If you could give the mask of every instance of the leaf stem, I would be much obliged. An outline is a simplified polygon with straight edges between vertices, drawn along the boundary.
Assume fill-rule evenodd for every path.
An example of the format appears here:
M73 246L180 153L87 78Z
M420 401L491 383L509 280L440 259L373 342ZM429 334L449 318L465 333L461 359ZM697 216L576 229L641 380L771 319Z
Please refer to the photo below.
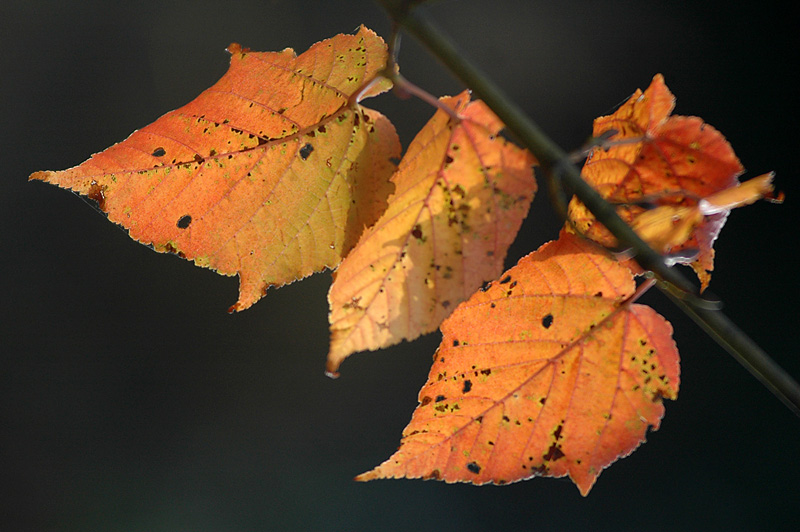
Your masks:
M441 110L450 116L454 123L460 123L461 119L460 115L453 109L446 105L440 100L420 87L409 81L398 72L391 74L385 72L384 76L388 77L394 85L395 89L417 97L435 108Z
M468 60L452 41L424 15L420 15L408 2L397 0L380 0L395 24L414 36L447 68L489 106L518 140L534 154L544 171L550 173L555 185L565 183L594 215L623 245L632 249L636 260L645 270L652 271L658 279L672 286L668 292L671 299L700 325L703 329L796 414L800 416L800 386L742 331L736 327L718 310L708 309L692 303L695 298L678 297L677 292L695 294L695 289L682 275L667 266L662 256L651 248L617 215L615 207L608 203L589 185L584 181L569 155L558 146L489 78Z
M392 81L394 89L401 98L403 98L413 95L437 109L441 110L450 116L454 123L459 123L461 119L457 112L446 105L439 99L410 81L400 74L397 62L397 57L399 53L400 41L400 27L397 23L393 23L392 33L389 42L389 61L382 73L382 76Z

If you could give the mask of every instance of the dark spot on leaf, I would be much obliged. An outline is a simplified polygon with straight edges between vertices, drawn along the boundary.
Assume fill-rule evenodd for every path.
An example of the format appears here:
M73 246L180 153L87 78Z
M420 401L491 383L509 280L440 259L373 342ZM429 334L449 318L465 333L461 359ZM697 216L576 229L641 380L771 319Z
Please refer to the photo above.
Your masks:
M472 384L470 380L465 380L463 384L463 386L462 393L466 393L470 392L472 385Z
M436 402L440 402L445 400L447 398L443 395L438 395L435 400Z
M602 291L598 291L598 292L594 294L594 297L603 297L603 293Z
M422 235L421 226L418 224L414 226L412 230L411 235L418 239L422 239L423 233Z
M199 164L204 162L205 159L199 154L195 154L193 159L194 161L195 162Z
M561 439L561 434L563 430L563 424L559 424L555 430L553 434L553 435L556 440Z
M430 396L424 396L421 401L421 406L424 406L430 403L432 400Z
M475 474L479 474L481 469L481 467L475 462L469 462L466 467L469 471Z
M158 147L152 152L152 156L157 157L161 157L167 154L163 147Z
M192 221L192 217L189 215L185 215L179 219L177 223L177 227L181 229L185 229L188 228Z
M299 154L302 160L306 160L314 150L313 146L309 143L307 143L299 150Z
M548 452L542 457L546 461L555 461L559 459L564 457L565 455L556 443L553 443L548 450Z
M91 200L95 201L100 209L104 211L104 205L105 201L104 194L105 186L99 184L95 181L92 181L89 189L87 193L87 197Z
M484 282L484 283L480 288L481 291L484 292L488 290L491 287L492 283L490 282Z
M512 276L508 275L499 281L499 284L505 284L510 282L511 281L511 277Z
M552 315L553 314L548 314L542 318L542 326L547 329L552 325L554 319Z
M451 302L448 300L446 300L441 303L441 304L443 308L448 308L450 306Z
M454 338L452 346L453 345L455 347L459 346L460 344L459 340L455 339Z
M503 421L506 422L510 422L510 418L509 417L504 415L502 418Z
M425 477L427 479L439 480L441 478L441 474L439 470L437 469L433 469L430 474Z
M454 159L451 156L447 155L446 154L445 163L446 164L450 164L452 163Z
M491 369L484 369L486 370L481 370L480 373L487 376L491 374Z
M544 406L546 402L546 398L544 397L542 398L541 398L539 402Z

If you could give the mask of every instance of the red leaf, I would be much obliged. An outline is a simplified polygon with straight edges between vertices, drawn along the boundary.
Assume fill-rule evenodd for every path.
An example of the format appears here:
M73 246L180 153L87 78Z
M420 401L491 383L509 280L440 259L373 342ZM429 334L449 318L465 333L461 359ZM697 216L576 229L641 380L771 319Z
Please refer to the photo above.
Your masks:
M715 129L696 117L670 116L675 100L667 88L661 75L657 75L645 93L638 91L612 115L595 119L594 135L598 137L614 132L607 147L594 149L584 166L582 175L607 201L620 205L617 213L630 224L636 226L635 219L647 210L647 205L682 207L694 207L703 198L738 184L737 176L744 170L725 138ZM702 289L707 286L713 266L713 244L727 217L726 211L701 217L692 227L685 240L677 244L670 238L655 239L657 245L667 243L660 251L665 253L696 249L699 255L689 260L701 281ZM579 231L606 246L616 246L616 241L576 198L570 203L569 214Z

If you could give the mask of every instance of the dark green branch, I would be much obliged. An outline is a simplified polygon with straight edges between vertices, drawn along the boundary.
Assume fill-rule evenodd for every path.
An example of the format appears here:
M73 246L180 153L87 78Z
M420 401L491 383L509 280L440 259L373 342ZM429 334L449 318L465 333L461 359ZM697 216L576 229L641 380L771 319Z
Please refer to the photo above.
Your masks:
M510 98L486 76L466 59L449 38L428 19L412 10L408 1L398 0L380 0L395 23L416 38L459 79L487 104L504 123L506 127L538 160L541 167L557 185L562 183L574 193L603 225L615 236L621 245L633 251L635 260L646 270L652 271L658 279L672 286L669 296L716 341L731 354L795 413L800 415L800 386L748 337L731 323L721 312L704 308L697 304L693 286L676 271L666 265L662 256L647 245L617 214L615 209L581 178L580 173L567 154L543 133ZM684 295L677 297L675 288Z

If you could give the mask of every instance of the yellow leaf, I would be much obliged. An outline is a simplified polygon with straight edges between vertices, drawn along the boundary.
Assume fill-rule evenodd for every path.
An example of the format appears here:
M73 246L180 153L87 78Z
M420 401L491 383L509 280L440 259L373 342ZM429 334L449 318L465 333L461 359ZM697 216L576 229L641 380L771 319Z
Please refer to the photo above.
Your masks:
M327 370L334 375L343 360L352 352L378 349L435 330L444 318L486 280L494 278L502 271L504 258L527 212L536 188L532 174L533 156L497 136L503 125L482 101L470 102L468 92L455 97L442 99L442 103L456 111L462 119L456 123L443 111L438 111L412 142L392 180L396 187L385 213L372 228L366 231L353 250L338 268L329 294L331 339Z

